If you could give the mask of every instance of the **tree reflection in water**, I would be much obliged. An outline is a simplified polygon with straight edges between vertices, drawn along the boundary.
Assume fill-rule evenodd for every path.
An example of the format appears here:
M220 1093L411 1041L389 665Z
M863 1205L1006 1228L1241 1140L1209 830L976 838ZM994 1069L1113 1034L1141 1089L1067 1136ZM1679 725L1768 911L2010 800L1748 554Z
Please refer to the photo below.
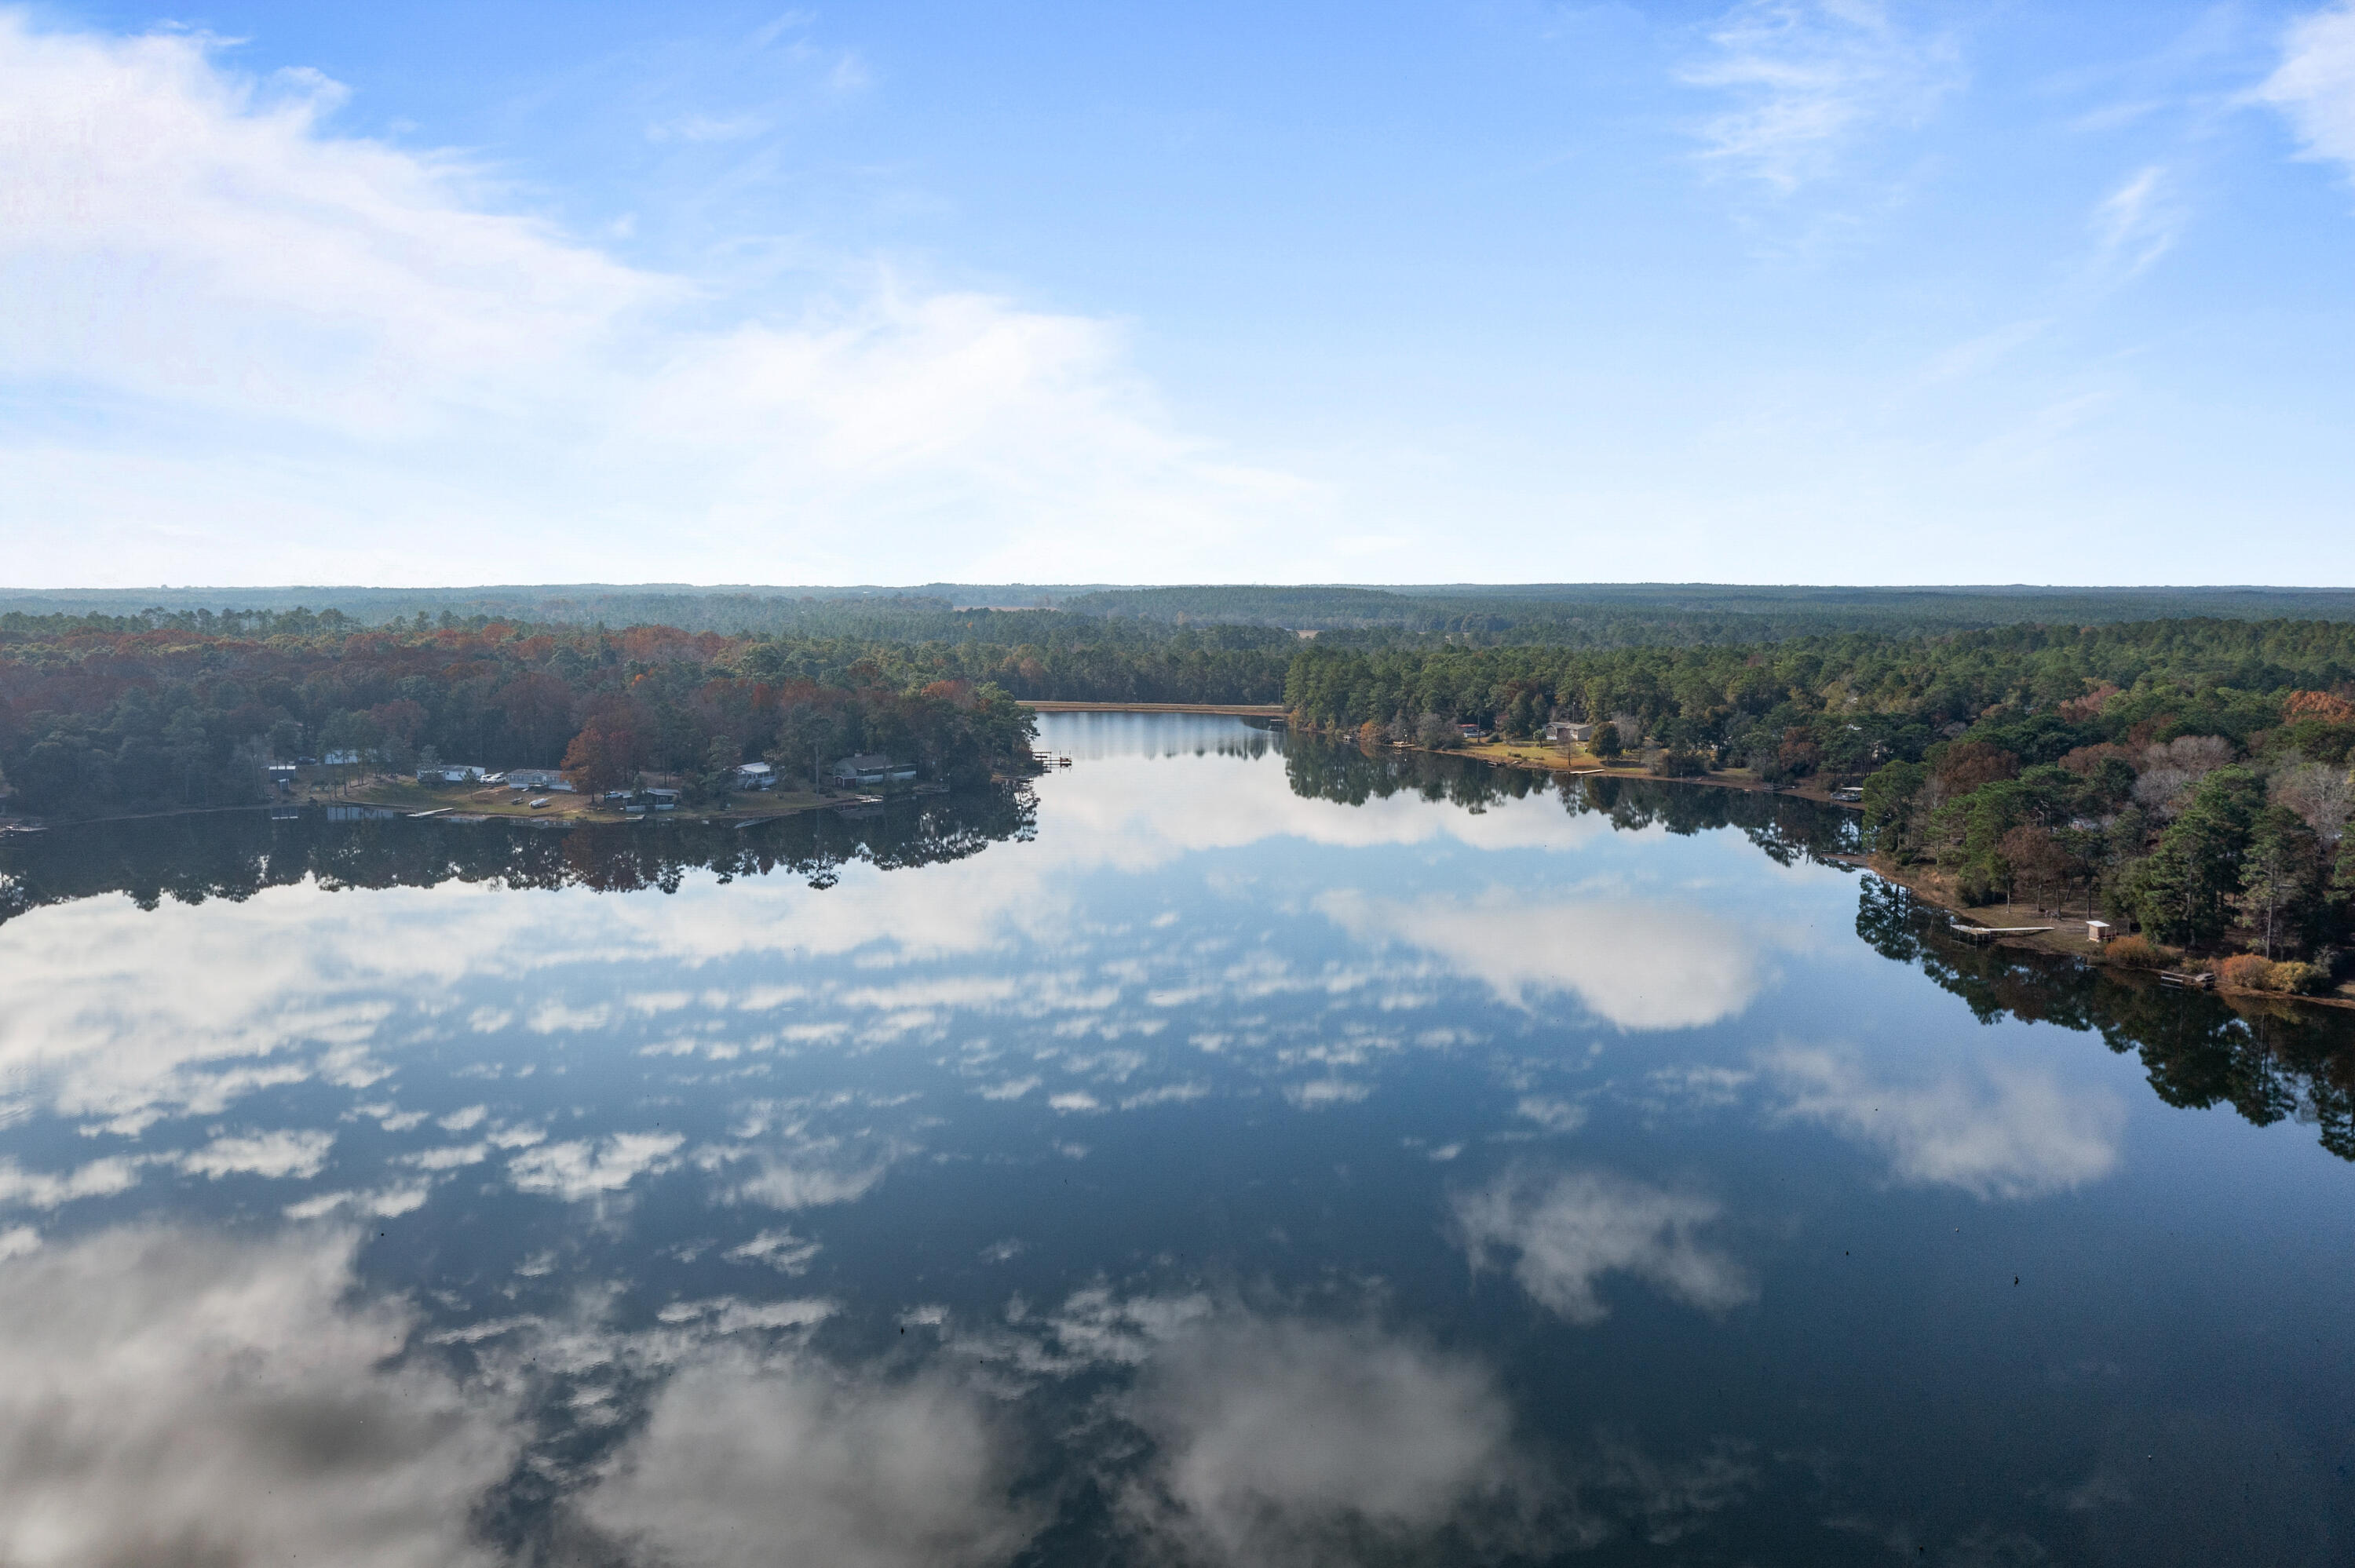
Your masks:
M315 880L328 888L429 887L454 880L518 890L585 887L606 892L677 889L689 871L712 871L721 882L786 872L830 887L842 865L859 861L888 870L962 860L997 842L1028 839L1035 828L1035 801L1026 787L1007 784L859 812L816 811L751 823L686 821L551 829L506 821L389 820L334 822L321 810L274 820L259 812L219 813L91 825L15 838L0 847L0 922L40 906L114 893L127 894L143 908L155 908L166 897L192 906L215 897L238 902L265 889Z
M1983 1022L2009 1016L2099 1034L2115 1053L2137 1052L2158 1097L2169 1105L2196 1109L2226 1103L2261 1127L2290 1117L2317 1126L2322 1147L2343 1159L2355 1160L2355 1029L2334 1012L2288 1001L2214 995L2164 986L2155 974L2091 964L2057 955L1966 944L1943 935L1946 916L1901 886L1867 876L1858 915L1858 934L1885 958L1917 965L1934 982L1962 999Z

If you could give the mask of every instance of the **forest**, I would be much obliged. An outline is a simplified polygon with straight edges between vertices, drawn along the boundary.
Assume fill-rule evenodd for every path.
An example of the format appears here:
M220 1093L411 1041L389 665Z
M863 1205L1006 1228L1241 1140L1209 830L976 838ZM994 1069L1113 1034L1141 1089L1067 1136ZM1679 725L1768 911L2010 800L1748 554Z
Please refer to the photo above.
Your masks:
M1526 737L1554 715L1606 724L1614 739L1647 751L1655 773L1689 776L1737 766L1774 785L1813 777L1860 785L1868 829L1892 867L1934 867L1967 905L2026 895L2041 906L2106 912L2158 945L2210 954L2250 949L2234 976L2283 990L2321 990L2346 961L2355 895L2355 851L2348 838L2350 751L2355 751L2355 627L2342 622L2202 620L2081 627L2015 626L1911 640L1850 633L1752 648L1354 650L1316 642L1295 658L1285 690L1295 722L1376 739L1445 745L1458 719Z
M2015 624L1909 637L1859 630L1739 645L1371 644L1346 630L1305 640L1280 627L872 599L839 601L803 630L740 636L649 624L617 630L431 614L368 626L332 608L0 618L0 785L14 810L65 818L252 801L267 761L351 754L389 770L430 761L568 768L585 787L606 789L658 771L710 790L738 761L766 758L795 779L858 750L884 751L949 784L1027 767L1035 722L1020 701L1284 702L1296 726L1357 739L1452 747L1460 722L1525 738L1556 717L1594 721L1664 777L1739 768L1770 785L1812 779L1859 787L1876 850L1893 869L1929 867L1966 904L2016 898L2107 914L2162 947L2218 955L2248 949L2245 975L2287 989L2319 989L2354 942L2355 858L2346 833L2355 738L2355 621L2211 618L2083 624ZM922 636L861 635L852 616L920 630Z
M212 625L151 624L137 619L0 617L0 787L16 810L65 817L244 803L261 798L266 763L343 755L393 772L424 762L566 768L587 788L618 788L641 772L667 772L707 787L741 761L766 757L797 779L842 756L868 749L918 763L922 778L960 785L1027 766L1036 720L996 686L852 658L822 662L814 675L773 644L655 626L610 631L428 622L354 630L333 614L211 617Z

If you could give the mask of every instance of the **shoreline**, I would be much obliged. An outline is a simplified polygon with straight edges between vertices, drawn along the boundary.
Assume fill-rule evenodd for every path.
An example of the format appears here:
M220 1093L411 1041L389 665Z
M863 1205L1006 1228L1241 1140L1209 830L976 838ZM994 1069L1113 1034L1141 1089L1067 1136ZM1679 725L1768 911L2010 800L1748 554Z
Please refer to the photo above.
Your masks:
M2009 933L1987 938L1989 945L2087 961L2120 975L2158 975L2161 970L2114 963L2105 959L2102 948L2082 936L2062 936L2071 926L2082 927L2089 916L2038 913L2030 923L2051 922L2056 929L2040 933ZM1889 884L1904 888L1918 900L1946 914L1952 919L1985 930L2003 928L1988 926L1978 917L1983 910L2016 911L2018 906L1966 906L1941 885L1935 870L1901 871L1879 857L1856 856L1847 862ZM2214 979L2211 993L2220 998L2240 998L2355 1012L2355 999L2345 995L2308 995L2229 986ZM2185 965L2212 961L2186 959Z
M1280 704L1209 704L1150 703L1036 699L1016 699L1018 705L1040 713L1160 713L1269 718L1288 718L1288 711Z

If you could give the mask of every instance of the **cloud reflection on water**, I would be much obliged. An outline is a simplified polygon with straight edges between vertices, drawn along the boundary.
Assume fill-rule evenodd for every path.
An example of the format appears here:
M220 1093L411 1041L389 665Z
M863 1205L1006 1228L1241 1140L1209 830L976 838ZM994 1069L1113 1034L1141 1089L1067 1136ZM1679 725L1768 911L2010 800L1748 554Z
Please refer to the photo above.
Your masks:
M1002 1414L980 1394L937 1370L900 1377L847 1372L801 1355L765 1359L728 1349L677 1371L655 1395L644 1425L623 1447L576 1504L587 1520L655 1561L682 1568L744 1568L780 1563L826 1563L846 1568L956 1568L1004 1562L1029 1540L1043 1520L1039 1508L1009 1496L1016 1455Z
M1515 1448L1511 1406L1485 1363L1361 1325L1332 1325L1229 1311L1189 1322L1156 1357L1125 1408L1156 1446L1152 1463L1124 1498L1131 1527L1179 1558L1239 1564L1350 1563L1404 1554L1453 1528L1456 1551L1476 1542L1483 1558L1503 1544L1535 1546L1536 1519L1550 1488Z
M1746 1009L1760 986L1758 941L1734 924L1702 910L1622 897L1577 904L1496 894L1477 901L1433 896L1406 902L1343 888L1319 895L1316 906L1359 940L1406 947L1432 954L1455 972L1482 982L1505 1001L1526 1007L1547 994L1572 994L1602 1018L1629 1031L1691 1028L1712 1023Z
M351 1300L354 1234L304 1228L265 1241L135 1227L0 1261L0 1562L37 1568L106 1563L327 1562L364 1568L447 1568L497 1561L468 1534L470 1512L485 1489L509 1471L522 1439L511 1401L493 1388L465 1385L431 1365L388 1362L403 1347L410 1323L395 1305Z
M1648 1283L1673 1299L1707 1311L1724 1311L1755 1299L1758 1291L1748 1272L1730 1255L1699 1235L1721 1213L1716 1202L1692 1193L1672 1192L1605 1171L1580 1171L1554 1173L1524 1169L1509 1172L1484 1188L1457 1194L1453 1206L1458 1236L1476 1271L1489 1266L1492 1249L1515 1253L1512 1276L1537 1302L1575 1324L1595 1325L1610 1315L1596 1286L1608 1274L1623 1273Z
M2118 1097L2105 1087L2066 1086L2051 1067L1987 1058L1959 1065L1935 1076L1909 1079L1868 1068L1857 1053L1793 1045L1770 1054L1763 1063L1770 1083L1781 1093L1783 1115L1815 1121L1886 1153L1896 1179L1908 1183L1953 1187L1978 1198L2015 1200L2069 1191L2106 1176L2115 1168L2126 1110Z

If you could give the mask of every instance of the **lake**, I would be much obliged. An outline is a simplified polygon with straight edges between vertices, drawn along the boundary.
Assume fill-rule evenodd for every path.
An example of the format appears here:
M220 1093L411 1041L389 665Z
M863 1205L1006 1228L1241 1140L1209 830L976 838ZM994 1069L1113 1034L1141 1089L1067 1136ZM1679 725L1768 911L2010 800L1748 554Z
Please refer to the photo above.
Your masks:
M1588 789L1438 757L1369 757L1222 718L1050 715L1040 744L1073 759L1026 787L773 822L583 829L247 813L65 829L0 843L0 1552L7 1563L1055 1564L1122 1563L2342 1563L2355 1557L2355 1178L2349 1015L2234 1008L2053 959L1961 947L1901 894L1847 863L1854 819L1800 802L1640 781Z

